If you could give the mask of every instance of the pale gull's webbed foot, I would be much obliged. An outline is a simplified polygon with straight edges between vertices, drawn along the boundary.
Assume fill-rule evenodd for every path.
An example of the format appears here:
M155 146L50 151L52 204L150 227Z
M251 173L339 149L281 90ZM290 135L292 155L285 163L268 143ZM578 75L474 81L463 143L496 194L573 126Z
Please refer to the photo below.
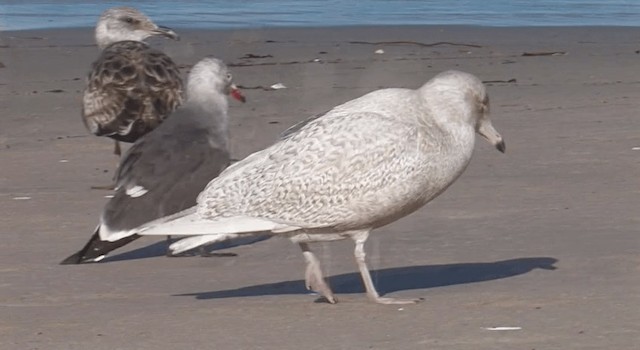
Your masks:
M322 295L329 303L334 304L337 302L330 287L327 285L321 270L319 261L310 249L307 243L299 243L300 246L307 264L305 274L305 285L308 290L314 291Z
M374 297L369 296L370 299L375 302L380 304L391 305L415 304L424 300L424 299L420 298L414 299L401 299L386 297L382 297L378 296L374 298Z
M214 250L209 250L206 248L211 248L211 246L202 246L198 248L199 256L202 257L208 258L209 257L235 257L239 255L237 253L229 252L217 252Z
M368 231L357 231L350 235L356 244L354 253L359 270L369 299L377 303L384 304L415 304L423 299L398 299L386 297L380 297L374 285L368 268L365 260L366 254L364 250L364 245L370 232Z

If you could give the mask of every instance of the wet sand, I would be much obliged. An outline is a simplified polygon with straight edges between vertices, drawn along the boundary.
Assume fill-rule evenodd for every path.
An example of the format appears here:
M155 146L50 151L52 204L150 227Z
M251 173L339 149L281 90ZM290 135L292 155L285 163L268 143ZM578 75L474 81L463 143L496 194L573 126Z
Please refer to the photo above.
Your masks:
M238 256L207 258L165 258L163 241L145 237L115 252L100 264L60 266L58 262L81 247L93 232L108 193L89 189L110 181L116 161L110 140L89 135L79 118L84 76L97 53L90 29L0 32L0 316L0 348L7 349L460 349L632 349L640 339L640 185L639 95L640 91L640 28L495 28L430 26L226 31L180 30L181 42L151 41L164 50L186 70L206 54L227 60L249 101L243 105L230 103L232 151L239 159L272 143L279 133L295 122L380 87L417 87L443 69L460 69L486 80L491 98L493 123L506 139L507 153L503 156L480 138L468 171L439 198L411 216L375 231L366 249L379 291L397 297L423 297L421 304L400 307L376 305L366 300L349 241L315 245L339 304L316 303L302 283L304 263L298 247L280 238L223 250ZM274 83L283 83L287 89L268 90ZM517 327L512 330L494 330L490 327Z

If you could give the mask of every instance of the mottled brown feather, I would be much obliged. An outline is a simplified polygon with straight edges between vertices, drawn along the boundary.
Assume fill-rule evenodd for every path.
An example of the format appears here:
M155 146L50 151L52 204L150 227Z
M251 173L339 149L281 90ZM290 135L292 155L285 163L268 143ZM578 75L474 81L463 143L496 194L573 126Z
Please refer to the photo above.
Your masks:
M89 131L98 136L107 136L119 141L133 142L155 128L177 108L182 102L183 85L178 67L166 54L150 47L143 42L131 41L121 41L108 46L94 63L87 79L87 87L84 92L82 118Z

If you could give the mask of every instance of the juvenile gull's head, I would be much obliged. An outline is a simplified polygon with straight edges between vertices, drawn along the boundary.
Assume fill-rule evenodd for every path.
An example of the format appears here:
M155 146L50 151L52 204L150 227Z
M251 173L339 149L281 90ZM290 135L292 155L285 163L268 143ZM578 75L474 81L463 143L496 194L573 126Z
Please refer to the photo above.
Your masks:
M115 42L128 40L137 41L142 41L151 36L161 35L176 40L180 38L174 31L169 28L156 25L145 15L136 9L128 7L117 7L106 10L101 16L96 26L95 35L96 43L101 50Z

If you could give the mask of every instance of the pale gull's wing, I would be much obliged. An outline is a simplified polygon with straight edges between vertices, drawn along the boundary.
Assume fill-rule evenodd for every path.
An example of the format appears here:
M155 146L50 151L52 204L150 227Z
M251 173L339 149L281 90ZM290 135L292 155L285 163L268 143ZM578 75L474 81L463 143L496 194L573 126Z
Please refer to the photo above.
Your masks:
M86 126L94 134L100 136L105 135L124 142L132 142L156 127L174 110L182 103L183 85L177 65L165 54L141 42L126 41L115 43L106 48L95 62L88 77L87 86L84 92L82 116Z
M315 120L327 114L329 111L321 113L315 115L295 124L287 129L283 132L281 133L280 137L281 141L283 139L289 138L288 137L295 134L304 127Z
M406 214L405 210L415 210L414 206L397 208L397 203L410 204L414 202L421 204L430 193L415 194L411 190L416 183L431 180L416 177L416 168L431 166L427 158L436 156L441 149L426 137L418 134L415 127L380 114L365 112L356 113L330 112L324 116L311 121L273 146L250 156L227 169L219 178L213 180L199 197L197 213L191 213L183 220L184 226L177 222L168 225L166 221L154 224L142 234L161 234L170 230L173 235L185 235L242 232L265 230L284 232L299 228L329 228L343 230L369 223L382 225L390 217Z
M269 219L304 227L333 227L356 226L364 222L375 222L375 217L393 209L397 197L411 195L409 186L415 173L414 167L422 166L421 144L415 127L405 124L385 115L368 112L333 112L311 121L297 131L268 149L262 158L257 160L228 176L212 181L199 199L199 213L204 217L212 217L238 215Z

